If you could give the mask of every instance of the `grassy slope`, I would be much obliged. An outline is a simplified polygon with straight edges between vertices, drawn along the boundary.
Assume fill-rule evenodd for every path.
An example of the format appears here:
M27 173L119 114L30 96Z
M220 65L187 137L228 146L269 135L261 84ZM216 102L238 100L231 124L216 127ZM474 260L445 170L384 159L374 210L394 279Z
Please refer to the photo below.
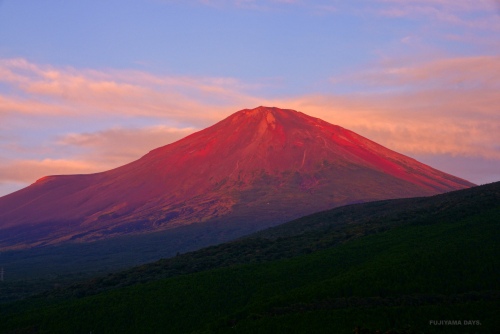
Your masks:
M416 220L409 217L410 224L397 224L390 230L365 236L308 254L285 259L215 269L134 285L81 298L32 300L2 307L0 319L4 330L20 328L51 332L95 333L130 332L180 332L207 331L245 333L260 332L326 332L350 333L356 325L380 329L399 328L410 325L416 330L426 332L493 332L500 327L495 317L498 312L499 245L498 228L500 209L498 203L477 210L463 211L464 218L458 217L457 212L442 204L439 211ZM429 326L429 320L480 320L482 326ZM299 232L296 236L302 238L310 239L307 233Z
M82 296L117 287L237 264L257 263L297 256L328 248L368 234L378 233L404 224L421 224L438 219L449 221L482 212L500 202L500 183L488 185L431 197L383 201L345 206L298 219L240 240L211 247L129 270L106 276L101 275L159 258L173 256L178 251L184 252L221 241L233 239L238 235L248 233L255 227L225 222L188 227L166 232L125 237L85 244L73 244L0 254L0 264L6 269L6 281L0 285L0 302L12 301L59 286L66 286L76 281L100 275L95 279L65 290L60 293Z
M318 213L269 229L239 240L210 247L117 273L99 277L64 289L50 292L51 295L58 294L64 297L89 295L114 288L212 269L240 264L261 263L308 254L319 250L328 249L366 235L379 233L404 225L422 225L455 221L478 214L499 206L500 200L500 182L497 183L465 190L424 198L382 201L348 206Z

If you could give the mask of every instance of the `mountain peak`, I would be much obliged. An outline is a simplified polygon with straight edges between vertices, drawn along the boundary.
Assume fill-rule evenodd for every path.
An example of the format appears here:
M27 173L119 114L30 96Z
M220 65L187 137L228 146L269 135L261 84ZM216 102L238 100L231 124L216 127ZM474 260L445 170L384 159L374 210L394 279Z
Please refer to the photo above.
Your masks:
M257 119L259 119L261 123L258 125L262 128L268 127L275 130L276 124L276 115L278 112L282 113L286 112L284 110L274 107L270 107L260 106L253 109L247 110L249 109L242 110L242 115L246 118L251 117ZM262 131L259 132L262 134Z
M276 119L276 117L280 116L285 117L289 117L298 116L300 113L294 110L287 109L283 109L275 107L260 106L253 109L245 109L233 114L233 116L240 115L247 117L259 117L272 119L272 118Z
M279 110L280 111L284 110L276 107L274 107L260 106L253 109L245 109L240 112L242 112L247 115L251 115L262 114L272 113L277 111Z

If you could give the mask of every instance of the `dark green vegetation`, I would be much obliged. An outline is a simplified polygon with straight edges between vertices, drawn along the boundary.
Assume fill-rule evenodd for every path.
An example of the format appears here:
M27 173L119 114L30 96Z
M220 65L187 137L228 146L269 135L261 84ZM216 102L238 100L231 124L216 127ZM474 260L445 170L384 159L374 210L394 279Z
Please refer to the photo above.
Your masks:
M179 252L183 253L204 247L236 239L242 235L249 234L256 230L254 226L242 225L231 227L229 223L225 221L200 224L195 224L162 232L117 237L112 239L87 243L70 243L57 246L47 246L24 250L0 252L0 267L5 268L5 281L0 286L0 302L15 300L44 291L50 288L69 284L76 281L121 270L160 259L174 256Z
M64 288L54 289L39 297L0 306L0 322L4 332L58 332L62 333L159 332L179 333L202 332L239 333L351 333L357 325L369 331L394 329L402 333L492 333L500 328L498 319L500 248L498 225L500 221L500 183L488 185L432 197L378 202L349 206L319 213L259 233L244 239L200 250ZM451 320L460 321L462 325L429 325L430 321ZM482 325L472 325L467 321L479 321Z
M175 255L178 251L185 252L234 239L244 234L248 234L256 230L244 225L233 229L222 229L219 225L227 225L226 221L217 223L195 224L157 233L132 235L119 237L107 240L84 243L69 243L56 246L45 246L25 250L7 251L0 253L0 265L6 268L8 280L45 279L53 279L57 276L68 277L81 275L85 273L93 274L113 271Z

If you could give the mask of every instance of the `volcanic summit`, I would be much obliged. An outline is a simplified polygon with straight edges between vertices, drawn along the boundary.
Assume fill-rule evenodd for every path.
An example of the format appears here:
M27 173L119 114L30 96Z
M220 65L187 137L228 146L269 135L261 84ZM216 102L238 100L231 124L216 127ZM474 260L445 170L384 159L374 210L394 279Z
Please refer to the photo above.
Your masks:
M472 183L437 170L382 146L351 131L293 110L265 107L240 110L216 124L173 143L153 150L138 160L110 171L85 175L48 176L21 190L0 198L0 249L18 248L72 241L87 241L134 233L145 233L177 228L186 225L220 221L229 226L246 225L256 230L281 223L314 212L352 203L394 198L425 196L470 187Z

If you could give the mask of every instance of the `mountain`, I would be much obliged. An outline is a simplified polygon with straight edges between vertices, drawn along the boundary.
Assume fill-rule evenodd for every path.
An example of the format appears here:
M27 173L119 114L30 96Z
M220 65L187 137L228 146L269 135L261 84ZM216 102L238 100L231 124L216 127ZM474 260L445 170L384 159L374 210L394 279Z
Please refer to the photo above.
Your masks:
M393 198L424 196L470 187L472 183L439 171L389 149L343 128L292 110L264 107L239 111L214 125L171 144L155 149L136 161L115 169L100 173L84 175L49 176L40 179L28 187L0 198L0 250L55 244L70 241L90 241L130 234L160 231L198 223L222 222L231 227L246 226L246 231L255 230L274 225L311 213L351 203Z

